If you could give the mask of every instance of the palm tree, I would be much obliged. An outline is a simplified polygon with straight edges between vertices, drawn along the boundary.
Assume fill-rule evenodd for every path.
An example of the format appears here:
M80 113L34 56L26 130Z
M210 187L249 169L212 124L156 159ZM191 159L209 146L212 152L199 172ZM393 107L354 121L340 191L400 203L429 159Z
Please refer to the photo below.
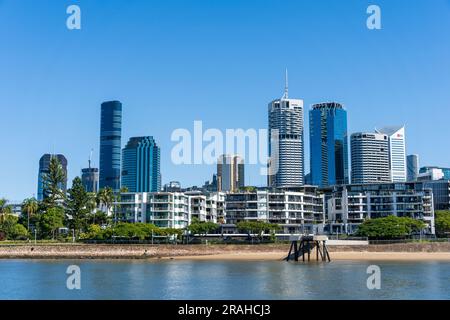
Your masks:
M11 214L12 212L12 208L9 204L8 206L8 200L3 198L1 199L0 200L0 214Z
M94 192L90 192L87 194L88 198L86 207L89 211L89 214L93 214L94 215L94 219L93 221L95 225L95 219L96 209L99 203L98 202L98 198L96 193Z
M113 190L109 187L105 187L98 192L97 197L97 201L99 204L103 204L106 208L106 212L108 213L114 201L114 195Z
M114 215L115 223L117 220L117 216L116 218L117 212L117 208L119 208L120 210L121 204L120 206L121 198L122 193L128 193L129 191L130 190L126 187L121 187L119 193L116 194L114 200L115 200L114 205L113 212L114 210Z
M0 200L0 223L4 223L8 215L12 213L12 207L6 203L8 203L8 200L3 198L1 199Z
M27 228L29 232L30 226L30 216L36 213L38 209L38 203L36 199L34 198L27 198L29 199L25 199L22 204L22 210L26 212L27 212Z

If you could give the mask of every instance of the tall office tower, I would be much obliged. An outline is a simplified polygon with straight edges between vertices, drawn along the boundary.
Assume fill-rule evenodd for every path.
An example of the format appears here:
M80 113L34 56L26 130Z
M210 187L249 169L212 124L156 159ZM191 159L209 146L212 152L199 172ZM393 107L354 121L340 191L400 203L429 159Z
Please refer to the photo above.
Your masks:
M245 186L244 163L243 159L237 155L223 155L219 157L217 165L217 190L226 192L227 191L232 192L236 191L240 188Z
M118 101L111 101L102 103L101 108L101 121L100 144L100 161L99 188L111 187L114 192L118 192L120 188L120 179L121 143L121 133L122 111L122 104Z
M60 189L65 193L67 190L67 166L68 162L64 155L60 154L53 155L49 154L44 154L40 159L39 164L38 181L38 185L37 200L41 201L45 199L47 196L44 185L44 176L49 173L49 169L50 161L52 157L56 157L60 164L65 175L65 179L61 185L60 184Z
M81 171L81 177L82 183L86 191L96 193L98 190L99 173L99 169L98 168L94 168L88 167L90 168L83 168Z
M361 184L383 182L390 182L389 157L389 143L387 135L375 133L355 133L351 135L351 184Z
M88 168L83 168L81 171L81 177L82 183L84 187L87 192L97 192L98 190L99 171L98 168L95 168L91 167L92 150L91 153L88 163Z
M129 192L157 192L161 190L160 156L160 149L152 136L148 136L144 137L131 137L122 152L122 165L121 188L127 188Z
M310 162L311 184L323 187L334 185L348 184L349 180L348 165L348 147L347 124L347 111L343 108L341 104L334 102L327 103L315 104L309 112L310 126Z
M405 135L405 130L404 126L391 126L379 129L375 129L377 133L388 135L389 145L390 166L391 182L405 182L407 178L406 156Z
M268 186L280 188L292 186L299 186L304 184L304 148L303 107L303 100L297 99L288 99L288 90L287 71L286 73L286 80L285 91L283 97L269 103L268 107L269 129L269 155Z
M416 181L418 177L419 173L419 157L417 154L407 155L407 181Z

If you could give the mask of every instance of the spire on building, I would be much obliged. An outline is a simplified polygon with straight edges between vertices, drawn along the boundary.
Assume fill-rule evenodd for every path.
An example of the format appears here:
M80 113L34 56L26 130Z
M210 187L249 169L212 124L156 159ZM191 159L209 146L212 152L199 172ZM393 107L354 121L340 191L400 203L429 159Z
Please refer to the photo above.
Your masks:
M284 94L282 99L288 99L288 70L286 67L285 74L285 87Z

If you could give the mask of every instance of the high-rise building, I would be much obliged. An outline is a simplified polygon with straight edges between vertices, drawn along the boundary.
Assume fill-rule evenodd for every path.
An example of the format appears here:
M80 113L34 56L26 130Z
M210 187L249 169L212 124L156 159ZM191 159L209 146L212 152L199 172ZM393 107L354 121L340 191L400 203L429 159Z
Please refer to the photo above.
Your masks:
M65 179L61 184L59 188L65 193L67 189L67 166L68 162L65 156L61 154L51 155L53 154L44 154L40 159L39 163L38 184L37 200L41 201L45 199L47 196L44 185L44 179L45 175L49 173L49 169L50 161L52 157L56 157L60 164L65 175Z
M122 104L118 101L111 101L102 103L101 108L101 119L100 142L100 163L99 188L111 187L114 192L118 192L120 188L120 172L121 168L120 164L121 158L121 135L122 113Z
M121 188L127 188L129 192L156 192L160 191L161 187L160 158L160 149L152 136L148 136L144 137L131 137L122 152L122 163Z
M94 168L91 166L92 150L89 158L88 165L89 163L88 168L83 168L81 171L81 177L82 183L86 191L96 193L98 190L99 172L98 168Z
M389 147L388 136L384 134L374 133L355 133L351 135L351 184L362 184L382 182L390 182L389 159Z
M375 129L377 133L384 134L388 136L389 145L390 173L392 182L405 182L407 178L406 155L405 134L405 130L404 126L391 126L379 129Z
M245 186L244 163L243 159L237 155L221 155L218 160L217 165L217 186L218 191L228 191L232 192L237 190L240 188Z
M92 168L88 167L90 168L84 168L80 171L82 172L81 177L82 183L84 187L87 192L92 192L96 193L98 190L98 186L99 172L98 168Z
M408 182L418 181L417 180L419 173L419 156L416 154L412 154L407 156L407 178Z
M288 99L288 90L287 71L286 73L286 80L285 93L281 99L277 99L269 103L268 107L269 129L269 159L268 186L281 188L285 187L300 186L304 184L304 139L303 106L303 100L297 99Z
M348 184L349 180L348 163L348 147L347 124L347 111L343 108L341 104L334 102L327 103L315 104L309 112L310 126L310 162L311 184L323 187L333 185Z

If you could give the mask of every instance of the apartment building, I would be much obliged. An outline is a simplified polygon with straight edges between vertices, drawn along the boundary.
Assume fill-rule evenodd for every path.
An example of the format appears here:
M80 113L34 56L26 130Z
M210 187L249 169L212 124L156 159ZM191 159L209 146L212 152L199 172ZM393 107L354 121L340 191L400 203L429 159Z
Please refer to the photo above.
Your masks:
M423 183L417 182L409 182L407 183L357 184L337 186L328 189L324 189L328 224L326 230L328 233L342 233L351 234L355 232L357 228L365 219L369 219L385 217L392 215L400 217L409 217L421 220L427 224L426 234L435 234L434 225L434 216L433 193L431 188L427 188Z
M303 186L284 190L274 189L258 189L227 194L225 200L226 222L229 224L236 224L241 221L262 221L279 224L281 228L280 233L305 233L322 232L323 226L325 221L323 195L320 194L315 186Z

